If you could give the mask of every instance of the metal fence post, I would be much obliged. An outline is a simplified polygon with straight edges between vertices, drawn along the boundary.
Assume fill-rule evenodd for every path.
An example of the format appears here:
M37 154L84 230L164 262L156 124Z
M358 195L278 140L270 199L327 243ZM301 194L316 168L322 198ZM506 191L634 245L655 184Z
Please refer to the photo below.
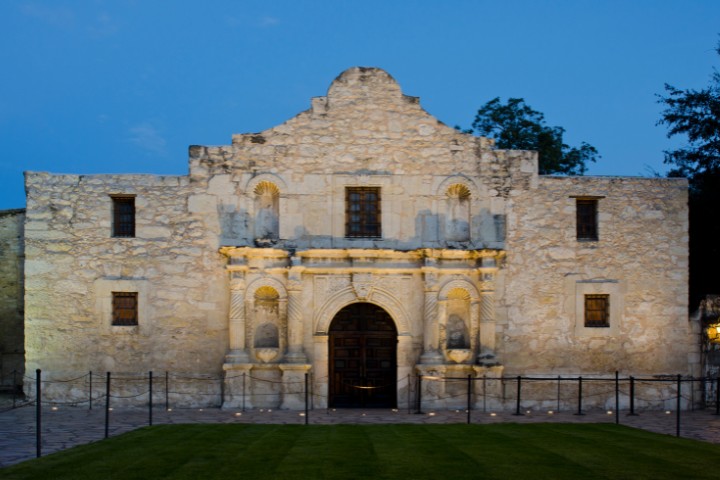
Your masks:
M409 374L406 376L407 388L407 399L406 397L407 413L409 414L411 413L412 405L412 396L410 375Z
M416 386L417 384L416 401L416 409L415 414L422 414L421 406L422 402L421 398L422 394L422 376L423 375L419 374L417 375L417 379Z
M619 425L619 373L617 370L615 373L615 423Z
M16 407L17 387L17 369L13 370L13 375L12 404L12 408L15 409Z
M168 411L170 410L169 403L169 373L167 370L165 373L165 410Z
M521 397L521 377L519 374L517 377L516 402L516 412L512 415L519 416L523 415L524 414L520 413Z
M243 372L242 383L242 411L245 412L246 410L246 374L247 373Z
M557 382L557 407L556 412L559 413L561 409L561 377L562 376L558 375Z
M575 415L584 415L582 412L582 387L583 383L582 380L582 376L578 376L578 409Z
M220 407L222 408L223 404L224 406L225 388L225 383L223 378L220 378Z
M309 421L309 399L308 392L309 394L308 385L308 373L306 372L304 376L305 384L305 425L308 425Z
M110 400L110 395L111 373L107 371L106 376L106 391L105 414L105 430L104 434L106 439L109 437L109 422Z
M92 410L92 371L89 371L89 410Z
M694 402L695 382L694 377L691 376L690 381L690 411L694 413Z
M636 416L635 409L635 378L632 376L630 376L630 411L629 416Z
M42 435L42 431L41 424L42 426L41 389L41 370L36 368L36 456L38 459L41 455Z
M483 376L483 411L485 414L486 410L486 406L487 388L487 378L485 373Z
M471 424L471 391L472 383L471 376L469 373L467 376L467 424Z
M676 437L680 437L681 413L680 414L681 404L681 383L682 381L680 373L677 376L677 402L676 409L677 409L676 416Z
M716 392L715 411L715 415L720 415L720 373L716 378L716 386L715 384Z
M153 372L149 370L149 425L152 426L153 424Z

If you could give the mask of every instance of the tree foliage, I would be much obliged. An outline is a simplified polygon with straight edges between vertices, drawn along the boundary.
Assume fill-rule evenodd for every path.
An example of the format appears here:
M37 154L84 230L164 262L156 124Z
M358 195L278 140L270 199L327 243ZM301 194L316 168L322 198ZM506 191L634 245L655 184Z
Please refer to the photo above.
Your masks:
M686 138L687 143L678 149L665 152L665 163L673 166L668 176L687 176L690 184L689 208L690 212L690 306L693 311L707 294L720 294L720 222L717 218L717 211L720 204L720 73L715 69L708 87L701 90L688 89L684 90L665 84L666 96L659 95L659 102L665 106L659 124L668 125L668 137L679 136ZM720 42L716 50L720 56Z
M550 174L583 175L587 169L586 163L596 161L600 156L594 147L584 142L578 147L569 147L563 140L565 128L547 126L543 114L533 109L521 98L510 98L504 105L497 96L479 109L472 124L472 128L465 131L496 139L496 147L503 149L530 150L538 151L539 159L539 174Z
M676 176L687 176L692 182L696 176L700 177L720 172L720 72L714 71L711 83L707 88L700 90L689 89L683 90L664 84L668 97L660 96L659 102L667 107L661 112L662 118L658 123L668 126L668 137L679 135L686 137L688 142L686 146L665 153L665 163L675 166L669 175ZM720 43L716 50L720 55Z

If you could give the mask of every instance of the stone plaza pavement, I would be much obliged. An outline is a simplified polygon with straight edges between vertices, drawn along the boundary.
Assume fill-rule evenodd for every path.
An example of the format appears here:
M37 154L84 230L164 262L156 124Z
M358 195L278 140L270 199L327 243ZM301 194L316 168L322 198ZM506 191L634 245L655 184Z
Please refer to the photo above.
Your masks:
M105 433L105 410L99 405L91 410L86 407L42 407L42 456L81 444L103 440ZM369 410L340 409L336 410L317 409L308 411L307 424L378 424L401 423L428 424L467 423L467 414L465 410L426 411L420 414L406 410ZM245 412L215 408L166 410L157 407L153 411L153 424L226 423L305 424L304 412L260 409ZM34 458L37 452L36 435L36 410L33 405L14 408L0 405L0 468ZM550 422L577 423L615 423L615 414L598 411L588 412L580 416L570 412L549 412L532 411L516 417L512 412L485 412L473 410L470 415L471 424L483 424L508 422L523 423ZM713 409L682 412L680 433L682 437L720 444L720 416L715 416ZM677 418L674 412L645 411L635 417L621 411L619 417L620 424L664 434L676 435ZM112 437L149 424L149 411L137 409L115 409L109 412L108 433Z

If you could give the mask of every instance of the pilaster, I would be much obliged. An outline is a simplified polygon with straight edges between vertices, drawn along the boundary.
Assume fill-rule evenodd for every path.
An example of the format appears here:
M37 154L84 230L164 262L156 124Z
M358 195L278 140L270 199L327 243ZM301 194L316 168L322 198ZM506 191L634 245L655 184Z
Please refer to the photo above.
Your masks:
M439 364L443 362L443 358L440 349L439 342L440 338L439 331L438 300L438 289L437 274L433 271L423 269L424 273L424 300L423 323L423 352L420 360L422 364Z
M292 265L289 270L287 282L288 297L287 312L288 340L288 351L286 357L287 362L291 364L305 364L308 358L303 350L304 323L304 317L302 307L302 274L304 267L300 266L300 259L296 257L292 257Z
M245 303L245 284L244 273L239 271L232 271L230 283L230 304L228 324L229 330L229 351L226 357L226 363L233 364L239 364L250 362L246 347L246 326Z

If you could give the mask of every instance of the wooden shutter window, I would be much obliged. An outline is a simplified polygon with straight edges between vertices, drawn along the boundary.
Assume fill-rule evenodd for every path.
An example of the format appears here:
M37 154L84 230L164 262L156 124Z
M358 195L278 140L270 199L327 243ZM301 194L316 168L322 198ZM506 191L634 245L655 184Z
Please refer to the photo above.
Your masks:
M138 325L138 296L137 292L112 292L112 326L133 326Z
M585 295L585 327L609 327L609 295L605 294L594 294L590 295Z

